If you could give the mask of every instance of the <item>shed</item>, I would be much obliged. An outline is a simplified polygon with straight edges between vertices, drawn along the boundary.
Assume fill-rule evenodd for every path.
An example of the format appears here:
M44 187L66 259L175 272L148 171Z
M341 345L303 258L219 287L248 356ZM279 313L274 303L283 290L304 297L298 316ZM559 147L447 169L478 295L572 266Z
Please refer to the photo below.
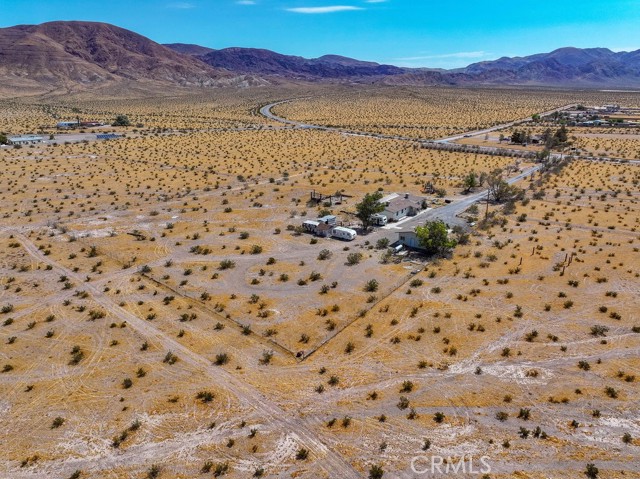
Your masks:
M325 216L320 218L316 221L329 225L335 225L337 224L337 220L336 216L332 215L327 215Z
M398 232L399 236L398 243L409 248L420 249L421 247L419 240L415 231L413 230L408 230L404 231Z
M326 223L320 223L317 227L315 232L318 236L327 237L331 236L334 228L334 226Z

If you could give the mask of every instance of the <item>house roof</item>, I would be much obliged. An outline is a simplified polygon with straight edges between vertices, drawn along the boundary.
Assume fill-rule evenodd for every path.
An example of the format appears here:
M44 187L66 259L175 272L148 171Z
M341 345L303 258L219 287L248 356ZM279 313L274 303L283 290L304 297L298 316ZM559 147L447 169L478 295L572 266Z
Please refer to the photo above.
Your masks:
M394 213L398 212L410 207L416 208L417 206L415 202L407 199L401 199L390 202L384 210L389 212Z

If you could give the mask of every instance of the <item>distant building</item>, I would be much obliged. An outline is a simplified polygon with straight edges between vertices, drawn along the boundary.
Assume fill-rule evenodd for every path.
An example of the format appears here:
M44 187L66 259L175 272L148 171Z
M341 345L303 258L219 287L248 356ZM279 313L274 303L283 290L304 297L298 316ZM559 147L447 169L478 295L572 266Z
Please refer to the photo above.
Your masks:
M102 123L94 121L90 121L86 122L81 122L79 126L82 127L89 127L89 128L93 127L102 126Z
M43 141L43 137L34 135L23 135L21 136L9 137L7 142L11 145L17 145L34 144L39 143Z
M76 128L80 126L80 122L77 120L73 121L68 121L58 122L56 126L59 129L69 129Z
M357 237L357 233L355 230L337 225L337 218L331 214L316 220L307 220L303 222L302 227L305 231L324 238L332 237L351 241Z

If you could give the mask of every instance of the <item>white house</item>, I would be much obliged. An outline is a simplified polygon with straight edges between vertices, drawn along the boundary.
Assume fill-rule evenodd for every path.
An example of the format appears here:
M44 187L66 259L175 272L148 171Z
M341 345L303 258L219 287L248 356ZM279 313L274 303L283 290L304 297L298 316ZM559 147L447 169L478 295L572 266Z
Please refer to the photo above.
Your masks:
M397 221L408 216L415 216L421 209L422 211L426 199L422 197L413 195L407 193L402 195L395 193L387 196L381 199L379 202L385 204L385 208L381 214L385 216L388 221Z

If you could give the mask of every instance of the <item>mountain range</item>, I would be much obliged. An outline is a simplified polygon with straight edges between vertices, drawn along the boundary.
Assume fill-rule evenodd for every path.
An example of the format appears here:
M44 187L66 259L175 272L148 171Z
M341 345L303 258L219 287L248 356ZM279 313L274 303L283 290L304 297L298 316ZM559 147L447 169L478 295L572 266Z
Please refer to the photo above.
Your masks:
M580 49L571 47L524 57L504 58L472 64L463 69L449 70L421 68L414 69L357 60L336 55L327 55L313 59L284 55L264 49L244 48L214 49L196 45L178 43L162 45L136 33L109 24L90 22L52 22L39 25L22 25L0 29L0 90L22 94L96 89L109 85L136 85L140 87L209 87L266 85L287 82L340 82L403 85L432 85L489 86L512 85L593 88L617 88L640 87L640 50L632 52L614 52L605 48Z

